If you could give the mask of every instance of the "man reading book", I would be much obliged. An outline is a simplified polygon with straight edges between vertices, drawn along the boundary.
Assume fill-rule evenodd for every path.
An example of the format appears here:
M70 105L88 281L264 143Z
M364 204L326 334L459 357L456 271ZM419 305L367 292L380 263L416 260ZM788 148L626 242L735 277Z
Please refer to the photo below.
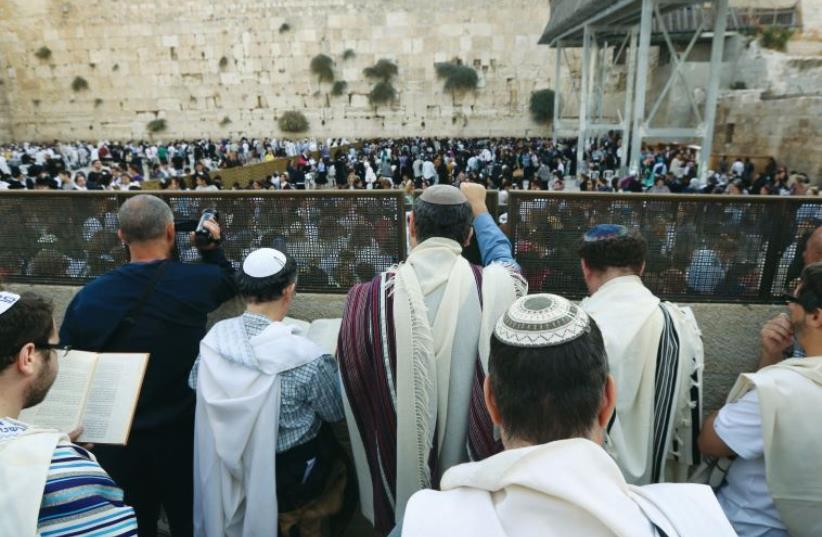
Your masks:
M172 211L162 199L149 195L139 195L129 199L120 207L118 236L129 248L130 262L96 279L84 287L70 303L60 332L61 342L83 351L110 353L146 353L150 355L127 446L97 446L94 451L101 464L123 488L127 502L136 509L140 537L155 537L161 505L165 509L173 537L192 536L193 474L194 394L187 385L187 378L206 330L207 314L234 295L233 270L219 246L220 229L216 221L207 221L205 225L214 241L200 249L203 263L183 263L171 260L176 234Z
M299 327L283 322L295 294L298 267L294 259L273 248L261 248L248 254L237 274L237 286L248 307L241 316L218 322L200 344L200 355L192 371L190 383L197 391L195 459L195 534L202 537L276 536L280 527L280 535L292 535L295 526L303 537L322 534L323 519L339 511L346 480L344 466L335 456L334 441L324 423L339 422L344 416L336 362L326 350L299 333Z
M91 535L105 537L137 535L137 525L133 509L123 503L123 493L97 463L93 455L81 447L73 444L67 435L56 430L42 429L17 420L21 410L38 404L45 398L58 372L60 353L53 318L53 307L48 301L33 293L21 295L0 291L0 485L0 536L48 535L52 537Z

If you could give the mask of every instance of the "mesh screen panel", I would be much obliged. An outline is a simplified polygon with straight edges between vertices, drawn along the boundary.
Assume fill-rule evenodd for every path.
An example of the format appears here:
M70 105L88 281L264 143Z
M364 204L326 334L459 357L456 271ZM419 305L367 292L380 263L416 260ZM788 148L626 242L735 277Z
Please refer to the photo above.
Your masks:
M237 269L246 254L258 247L275 247L295 257L300 268L300 290L318 292L346 292L354 283L369 280L403 258L405 251L404 211L402 194L398 192L355 194L313 191L292 193L155 193L168 202L178 223L186 221L192 226L205 208L217 208L223 229L223 247L227 257ZM96 193L55 193L26 192L0 194L0 273L5 280L33 283L81 284L126 262L128 254L116 236L118 207L132 194ZM197 261L200 257L191 244L187 233L177 233L176 256L183 261Z
M797 278L802 267L800 251L803 236L822 222L822 200L815 198L793 198L677 195L549 194L537 192L512 192L509 201L509 219L516 258L521 265L532 292L552 292L572 298L583 298L587 293L581 272L578 250L584 232L595 225L606 223L620 224L639 231L648 243L644 281L653 292L664 299L694 302L781 302L781 293Z

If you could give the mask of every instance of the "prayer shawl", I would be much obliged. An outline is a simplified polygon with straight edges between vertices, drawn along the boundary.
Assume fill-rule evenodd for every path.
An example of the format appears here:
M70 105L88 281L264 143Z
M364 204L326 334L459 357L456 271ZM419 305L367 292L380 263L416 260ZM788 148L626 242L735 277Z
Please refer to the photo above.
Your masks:
M674 479L681 481L686 480L688 467L699 462L699 453L696 443L701 423L701 391L704 355L700 331L690 310L670 303L663 303L648 290L638 276L624 276L610 280L600 287L594 295L582 301L581 306L597 323L603 335L610 368L617 385L617 402L614 417L609 425L605 447L615 458L629 483L640 485ZM665 472L668 457L673 457L678 464L677 470Z
M351 435L363 514L375 524L378 534L387 535L402 516L407 499L420 488L437 487L442 470L470 459L478 460L502 450L484 405L482 386L486 374L490 339L496 321L516 298L525 293L525 282L508 267L494 262L483 270L462 259L458 242L434 237L416 246L405 263L376 277L372 282L355 286L349 293L337 347L347 420Z
M276 321L252 339L247 336L240 316L216 324L200 344L201 359L198 374L195 431L195 534L201 537L270 537L278 534L278 519L275 460L281 398L281 373L309 363L323 355L324 351L307 339L296 334L298 328ZM235 362L254 364L250 368Z
M710 488L704 485L662 484L639 487L627 484L615 463L601 447L590 440L575 438L506 451L483 461L455 466L444 475L441 483L442 491L422 491L414 495L408 505L402 531L402 537L442 537L465 536L500 537L727 537L736 536Z
M822 431L817 418L822 407L822 356L789 359L751 374L742 374L729 395L728 402L735 402L752 389L756 388L760 403L767 485L781 518L792 537L817 537L822 535L822 448Z
M63 441L68 442L68 437L63 433L53 430L48 430L32 427L16 436L0 442L0 509L0 536L34 536L39 534L37 529L40 509L51 461L58 442Z

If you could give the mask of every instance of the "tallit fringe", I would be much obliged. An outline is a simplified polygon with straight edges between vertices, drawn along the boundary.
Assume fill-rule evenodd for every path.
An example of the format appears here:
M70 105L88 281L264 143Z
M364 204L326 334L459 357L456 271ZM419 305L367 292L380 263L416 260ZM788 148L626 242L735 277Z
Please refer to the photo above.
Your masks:
M411 315L412 351L411 351L413 375L414 405L414 413L416 429L417 454L416 469L418 483L423 488L430 488L432 480L428 461L433 445L433 425L436 421L436 405L432 407L431 402L436 401L434 371L428 372L422 365L428 357L434 355L434 344L433 339L424 328L427 324L427 309L421 296L404 285L400 273L395 278L395 285L402 285L408 297L408 304Z

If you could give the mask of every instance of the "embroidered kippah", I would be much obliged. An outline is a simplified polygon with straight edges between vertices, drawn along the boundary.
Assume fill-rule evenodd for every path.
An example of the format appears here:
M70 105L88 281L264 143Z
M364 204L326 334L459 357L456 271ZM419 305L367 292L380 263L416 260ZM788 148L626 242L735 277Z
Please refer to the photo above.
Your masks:
M0 292L0 315L1 315L10 309L14 304L20 300L21 296L17 294L9 292Z
M242 266L243 272L247 275L256 278L262 278L272 276L280 272L286 264L287 260L286 256L278 250L271 248L260 248L250 253L245 259Z
M515 347L549 347L563 344L575 340L590 330L590 321L588 315L576 305L563 297L552 294L536 294L523 297L514 302L496 324L494 334L499 341Z
M456 187L449 185L434 185L424 190L420 197L421 200L435 205L461 205L468 201L465 195Z
M629 231L627 227L621 225L611 224L600 224L590 229L584 234L584 242L592 242L614 238L625 237L629 235Z

